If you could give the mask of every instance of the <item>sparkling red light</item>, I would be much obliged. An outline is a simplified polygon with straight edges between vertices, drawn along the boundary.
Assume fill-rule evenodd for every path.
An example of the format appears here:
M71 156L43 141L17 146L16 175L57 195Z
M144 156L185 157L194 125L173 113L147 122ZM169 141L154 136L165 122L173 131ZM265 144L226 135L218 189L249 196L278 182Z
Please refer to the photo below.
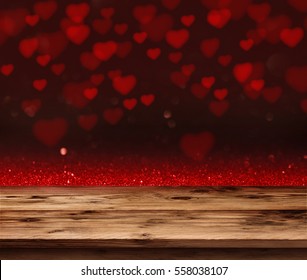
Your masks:
M59 155L47 156L27 156L22 158L14 157L2 158L0 162L0 186L128 186L228 186L307 186L306 172L307 168L307 162L305 156L285 157L272 155L254 156L249 157L241 156L226 158L217 156L198 163L179 156L125 155L84 155L68 155L64 157Z

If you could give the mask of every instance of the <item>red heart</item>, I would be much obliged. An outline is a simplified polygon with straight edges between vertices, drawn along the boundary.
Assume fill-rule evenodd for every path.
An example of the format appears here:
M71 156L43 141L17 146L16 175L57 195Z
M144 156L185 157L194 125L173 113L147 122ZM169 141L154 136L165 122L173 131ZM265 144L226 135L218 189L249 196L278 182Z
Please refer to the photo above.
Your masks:
M99 86L104 80L104 75L102 74L95 74L91 76L91 81L94 85Z
M66 120L62 118L54 118L56 119L48 120L40 120L35 123L33 127L33 132L36 138L41 142L47 146L50 147L54 146L64 137L66 133L68 128L68 124Z
M163 6L170 10L173 10L177 8L180 3L181 0L162 0L162 2Z
M52 58L55 58L59 56L64 51L67 46L69 41L68 40L66 35L61 31L55 31L57 32L39 34L38 37L39 44L38 51L43 54L47 54L51 55Z
M189 64L191 65L183 65L181 68L183 74L189 77L191 76L196 69L195 65L193 64Z
M125 77L122 77L120 76L113 79L113 85L114 89L120 93L120 94L125 95L129 94L134 88L136 85L137 81L134 75L129 75Z
M180 29L182 30L174 30L168 31L166 35L166 39L167 43L173 47L173 48L180 49L188 40L190 36L190 35L189 31L185 29Z
M190 27L195 21L195 16L193 15L185 15L187 16L182 16L181 19L181 21L185 26Z
M253 47L254 43L255 42L251 39L246 39L248 40L241 40L240 42L240 46L243 50L248 51Z
M223 56L219 56L218 61L221 65L226 67L227 66L231 63L232 59L232 56L230 55L221 55Z
M101 62L93 53L89 52L85 52L81 54L80 59L82 66L89 70L95 70L100 66Z
M201 0L202 4L211 10L212 9L223 9L228 8L231 13L232 18L236 20L238 20L242 18L245 14L248 6L251 4L252 0L205 0Z
M81 45L88 37L90 33L90 29L87 25L83 25L83 24L81 25L71 26L67 28L66 32L68 39L77 45Z
M215 77L211 76L209 77L203 77L201 82L202 84L205 88L209 89L214 85L215 81Z
M213 57L216 53L220 46L220 40L218 38L214 38L212 39L207 39L202 41L201 44L201 50L204 56L208 58L209 58Z
M0 33L3 37L4 40L6 40L6 36L13 37L17 36L24 28L25 26L25 18L28 14L28 10L20 8L7 10L1 8L0 13Z
M223 100L227 97L228 93L228 90L226 89L216 89L214 92L214 96L219 100Z
M275 103L279 100L282 93L282 88L277 86L277 87L268 88L264 89L263 94L264 99L268 102L271 103Z
M112 125L115 125L122 119L123 115L123 110L120 108L116 108L112 109L108 109L103 112L103 116L106 122L107 122Z
M147 55L150 59L155 60L159 57L161 53L161 49L159 48L156 48L152 49L148 49L147 51Z
M243 83L248 80L248 79L251 75L253 70L253 65L250 63L242 63L244 64L239 64L235 65L234 69L233 70L234 77L241 83Z
M30 58L34 53L37 49L38 47L38 43L39 43L37 38L31 38L29 39L25 39L21 41L20 40L19 46L19 50L22 55L27 58Z
M8 65L3 65L1 68L1 73L6 76L9 76L13 73L14 69L14 65L12 64L6 64Z
M120 35L124 35L127 31L128 29L128 25L125 23L121 24L116 24L114 27L115 32Z
M57 9L57 2L55 1L46 1L42 2L36 2L34 5L34 10L35 12L41 19L46 20L47 20L53 16Z
M110 7L111 8L102 8L100 12L101 16L105 18L109 19L113 16L115 12L114 8Z
M169 54L169 57L168 57L171 62L176 64L180 62L183 56L184 55L180 52L173 52Z
M280 34L280 39L289 47L293 48L297 46L302 40L304 36L304 31L303 29L298 27L299 28L292 28L294 29L287 28L283 29Z
M194 83L191 87L191 91L194 96L199 99L204 99L207 94L209 91L208 89L203 87L202 84Z
M137 99L133 98L129 99L125 99L123 102L124 107L129 110L133 110L137 104Z
M264 21L269 15L271 11L271 7L269 3L262 3L260 4L253 4L249 5L247 11L250 18L259 23Z
M113 24L112 21L113 20L105 19L95 19L94 21L93 19L92 25L95 31L100 34L103 35L107 34L111 29Z
M250 85L253 90L258 91L262 90L264 86L264 80L260 79L261 80L255 80L251 81L251 84Z
M198 161L202 161L208 154L212 149L214 145L215 139L214 135L210 132L201 132L203 133L195 134L187 134L182 137L180 141L180 146L185 155L194 160Z
M215 116L220 117L221 117L228 111L229 107L229 102L225 100L221 101L214 101L210 102L209 107L210 110Z
M304 112L307 114L307 99L303 99L305 100L302 100L300 104L301 108L303 111Z
M93 47L93 52L95 56L99 59L103 61L107 61L108 60L116 53L117 49L117 44L113 41L107 41L109 42L101 43L96 43Z
M166 33L170 30L171 30L174 24L174 20L172 16L167 14L163 14L159 16L158 16L151 21L151 22L147 24L143 24L141 27L141 30L147 33L149 39L154 42L158 42L162 41L165 37Z
M46 79L43 79L39 80L34 80L33 82L33 86L35 89L39 91L43 91L47 85L47 81Z
M91 131L96 125L98 121L98 118L96 114L92 114L88 115L80 115L78 118L78 123L82 129L86 130L87 131Z
M41 101L38 99L35 99L31 100L26 100L22 102L21 106L24 113L30 117L34 117L39 109L40 109L41 105Z
M155 95L151 94L145 94L147 95L142 95L141 97L141 101L145 106L149 106L153 103L155 99Z
M290 86L297 91L301 93L306 93L307 91L307 66L303 66L301 67L293 67L289 69L288 70L286 73L286 80L289 85Z
M219 29L223 28L228 22L231 18L231 12L227 9L223 9L219 10L211 10L208 14L207 19L208 23L215 27Z
M133 36L134 40L138 43L141 44L145 41L147 37L147 33L145 32L138 32L140 33L135 33Z
M131 42L129 41L125 41L127 42L118 43L117 52L116 50L116 55L121 58L126 58L124 57L128 56L131 51L133 46Z
M98 89L96 88L86 88L84 91L84 95L87 99L92 100L96 97L98 93Z
M26 23L31 26L33 27L34 26L39 22L39 16L37 15L27 15L25 18Z
M252 100L256 100L260 97L261 93L261 91L258 91L251 88L250 84L246 84L244 87L244 92L247 96L248 98Z
M44 67L48 65L51 59L51 56L47 54L45 55L41 55L36 58L37 63L42 66Z
M136 6L133 10L133 14L136 20L137 20L142 24L146 24L152 21L156 14L157 10L156 6L149 4L151 5L140 6Z
M288 28L291 26L291 20L288 16L284 15L279 15L274 17L270 17L266 20L258 25L258 30L264 30L265 39L270 43L272 44L276 44L280 42L280 34L283 29ZM259 35L263 37L263 34Z
M81 3L79 4L71 4L66 7L66 13L67 15L73 22L78 23L82 23L88 14L90 10L90 8L88 4L86 3Z
M172 72L170 76L171 81L177 86L184 89L185 88L188 81L189 81L189 77L185 75L181 72L177 72L179 71L175 72Z
M66 67L65 64L61 63L63 64L53 64L51 67L51 69L54 74L59 76L60 75L63 73Z

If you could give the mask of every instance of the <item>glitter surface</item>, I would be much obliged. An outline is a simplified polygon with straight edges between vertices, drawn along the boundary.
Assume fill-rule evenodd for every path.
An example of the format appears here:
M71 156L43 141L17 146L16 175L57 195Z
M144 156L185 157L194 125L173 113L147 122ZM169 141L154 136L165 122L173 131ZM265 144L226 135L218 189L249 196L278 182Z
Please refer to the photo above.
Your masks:
M230 156L226 159L221 156L215 155L201 162L194 162L178 155L165 155L149 154L145 155L135 154L116 155L112 154L77 154L71 153L64 157L58 154L43 156L38 154L21 157L10 156L2 157L0 164L0 186L141 186L242 186L307 186L306 170L307 162L305 156L280 156L271 154L259 156Z

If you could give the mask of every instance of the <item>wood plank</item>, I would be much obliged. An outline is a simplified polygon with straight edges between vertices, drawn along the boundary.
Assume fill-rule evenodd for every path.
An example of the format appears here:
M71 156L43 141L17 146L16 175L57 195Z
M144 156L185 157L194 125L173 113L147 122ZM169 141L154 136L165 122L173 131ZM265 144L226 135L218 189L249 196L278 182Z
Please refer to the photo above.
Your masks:
M199 247L244 247L248 246L259 247L262 243L273 247L286 246L307 247L306 215L305 211L142 211L95 211L89 212L57 211L42 211L2 212L1 219L2 228L0 235L1 243L7 245L18 245L28 247L34 238L36 246L45 246L52 247L63 246L112 247L118 246L123 247Z
M8 248L42 248L76 248L80 247L93 248L123 247L140 248L291 248L307 248L307 231L306 188L161 188L25 188L2 188L0 197L1 207L1 217L0 246Z
M135 187L125 188L117 187L113 188L107 187L99 188L75 187L71 188L51 187L34 187L30 188L6 187L0 188L0 204L2 210L68 210L72 209L81 211L102 210L134 210L136 206L140 209L147 210L299 210L306 209L306 203L307 187L299 187L295 188L291 187L262 187L258 188L250 187L243 188L237 187L219 187L215 188L209 187L198 188L192 187Z

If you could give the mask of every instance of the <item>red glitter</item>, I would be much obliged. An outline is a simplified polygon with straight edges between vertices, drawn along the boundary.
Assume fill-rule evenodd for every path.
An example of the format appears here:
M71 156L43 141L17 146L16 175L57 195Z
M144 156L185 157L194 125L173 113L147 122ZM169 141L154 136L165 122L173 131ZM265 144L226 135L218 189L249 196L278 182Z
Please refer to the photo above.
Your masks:
M21 158L15 157L3 157L0 163L0 186L7 186L307 186L306 166L305 156L280 157L272 155L246 157L240 156L224 158L219 156L212 157L202 162L194 162L178 156L137 155L133 154L116 156L117 155L73 155L69 154L66 156L54 155L45 159L37 154Z

